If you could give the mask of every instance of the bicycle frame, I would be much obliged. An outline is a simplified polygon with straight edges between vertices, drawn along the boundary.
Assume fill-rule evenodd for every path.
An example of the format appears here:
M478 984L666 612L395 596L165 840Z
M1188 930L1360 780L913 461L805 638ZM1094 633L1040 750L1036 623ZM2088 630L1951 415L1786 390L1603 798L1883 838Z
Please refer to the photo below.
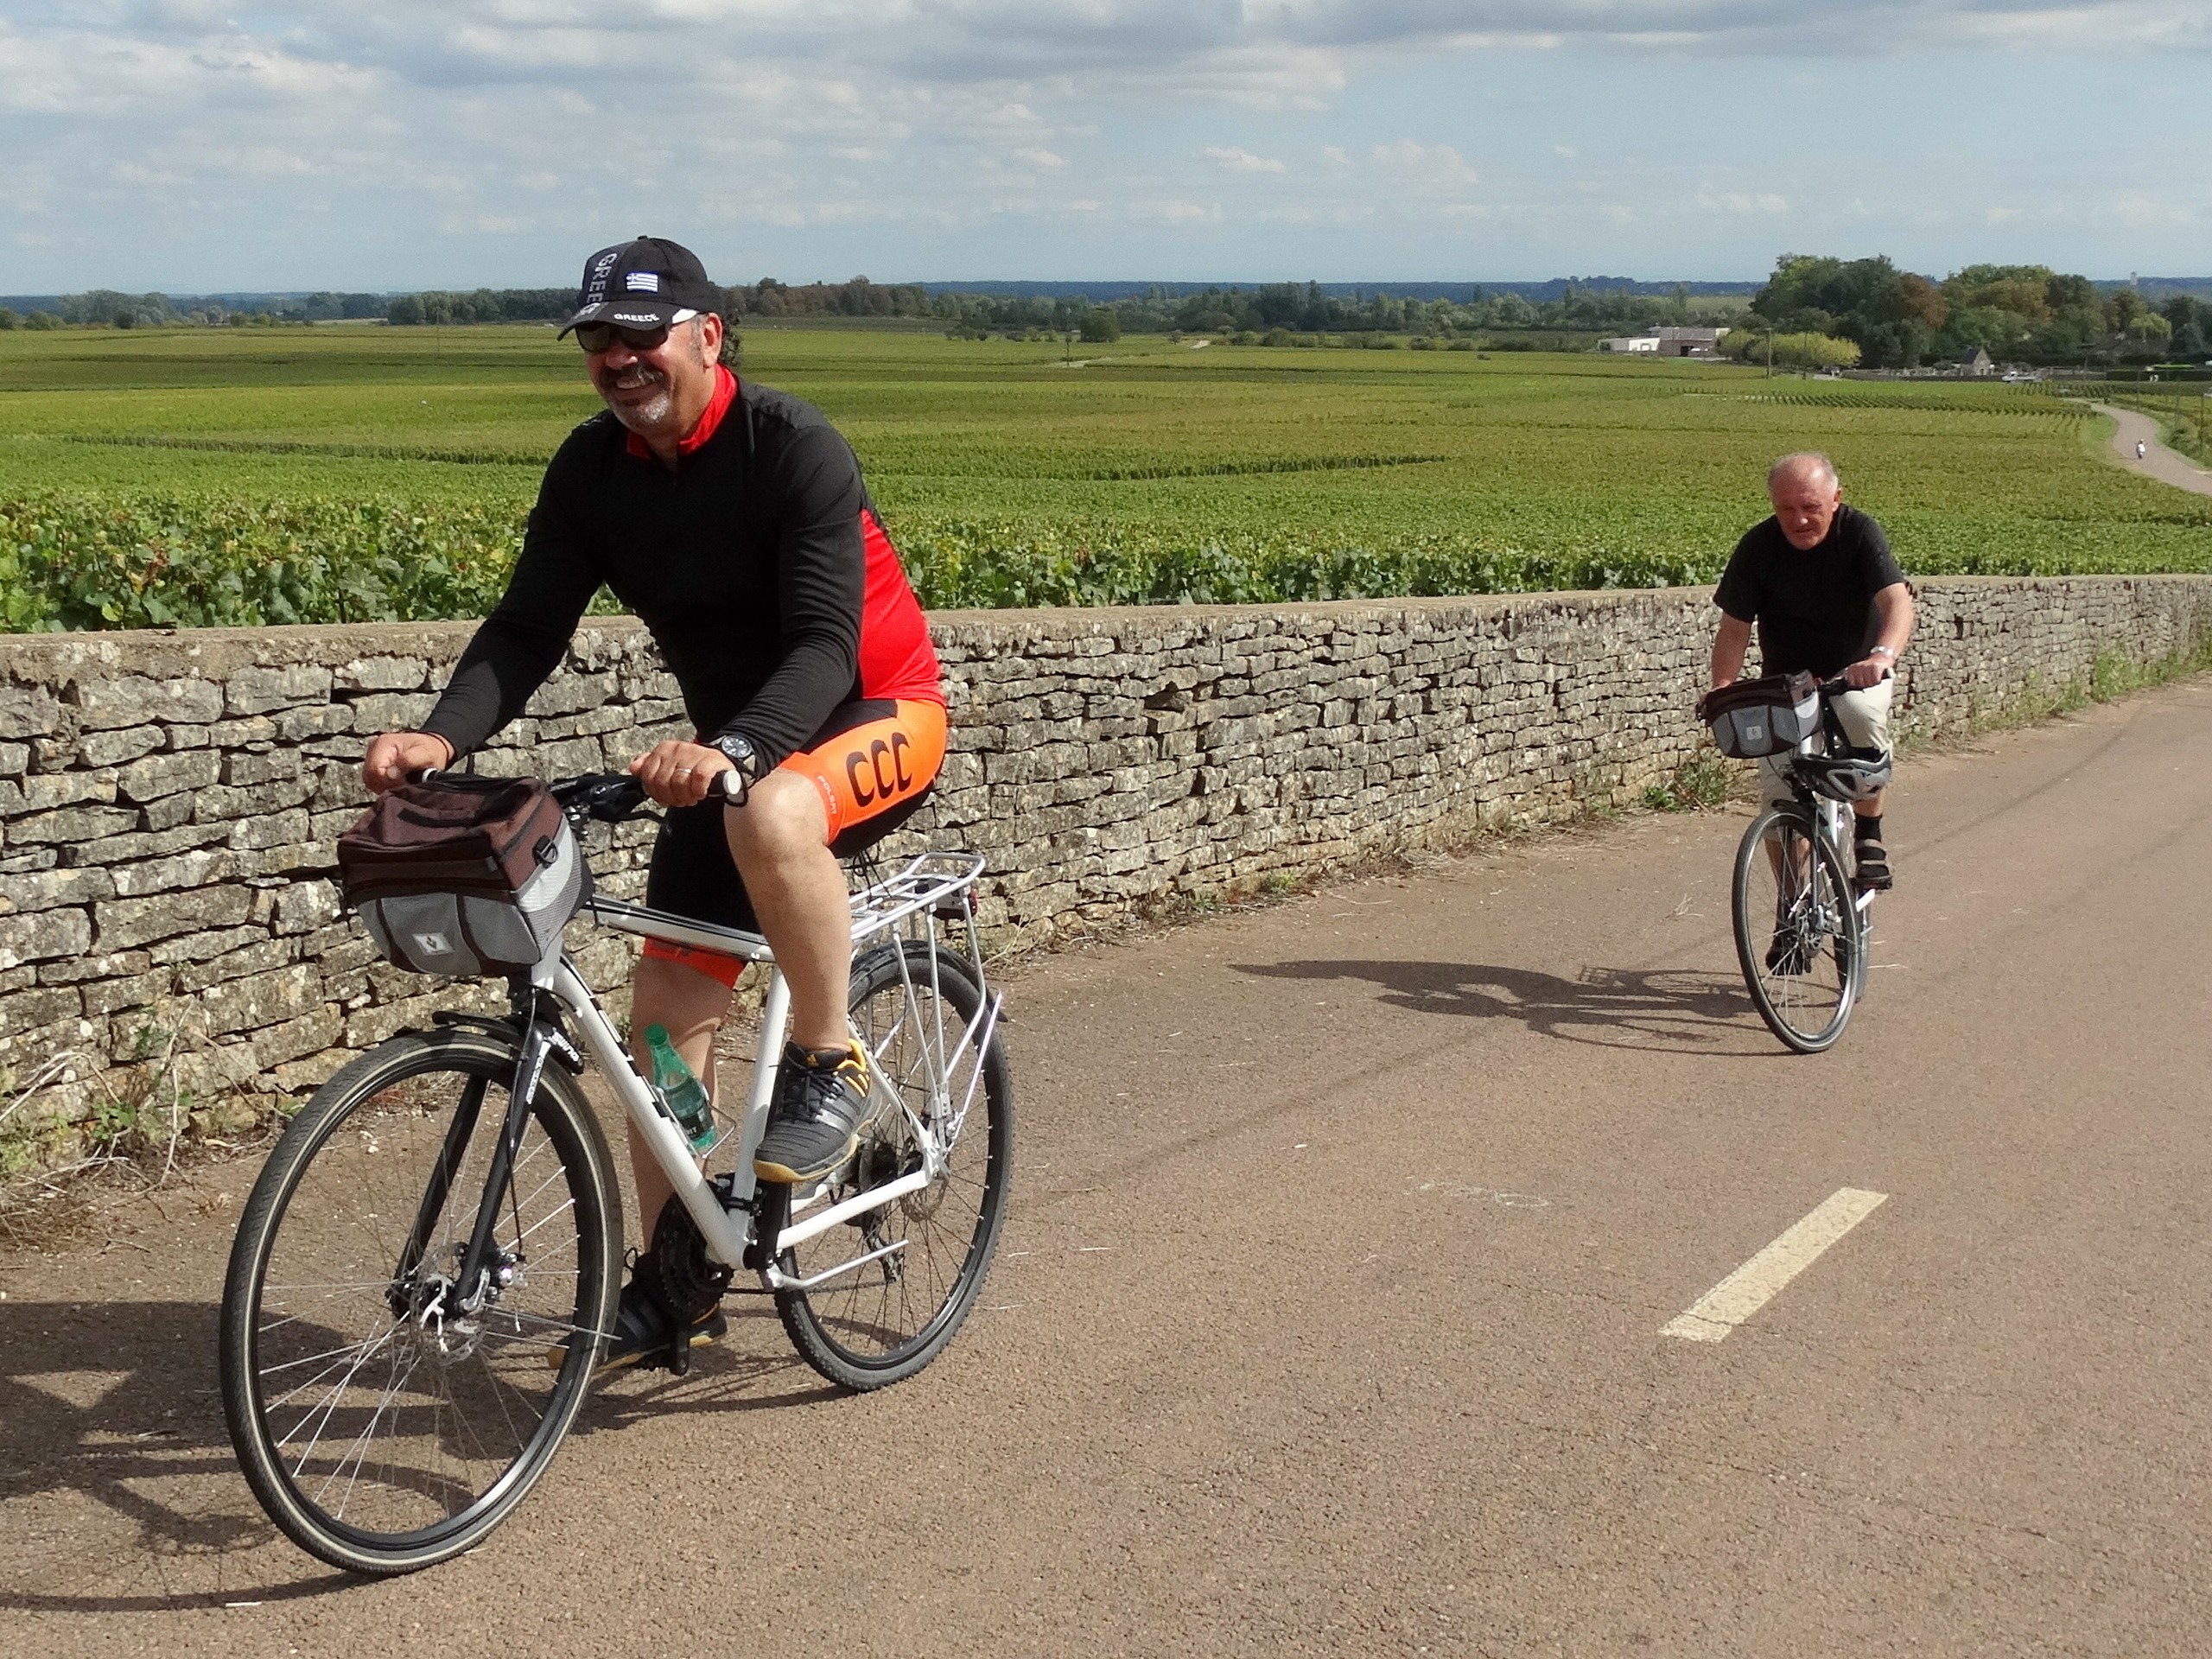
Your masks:
M962 1031L921 1032L930 1093L926 1122L871 1070L872 1111L901 1113L925 1156L922 1168L836 1203L805 1212L819 1199L820 1187L789 1194L790 1205L763 1203L751 1161L763 1133L789 1020L789 993L781 972L773 973L766 992L752 1082L739 1127L735 1171L709 1178L565 951L556 950L516 983L517 1003L528 1010L509 1126L486 1186L487 1197L497 1198L543 1065L555 1052L581 1063L568 1033L598 1066L716 1261L732 1268L756 1264L770 1289L808 1289L887 1253L874 1250L800 1281L777 1266L784 1252L843 1222L921 1190L938 1177L982 1077L981 1060L996 1031L1003 995L985 987L982 1005ZM982 955L971 893L985 862L973 853L932 852L918 855L896 874L851 895L855 948L917 939L936 945L939 918L956 915L964 923L968 955L981 983ZM582 910L600 925L652 939L690 945L772 966L773 950L760 935L714 926L624 901L594 895ZM458 1283L474 1287L462 1300L464 1308L482 1300L488 1276L490 1202L480 1206L480 1239L472 1240ZM950 1097L961 1063L970 1053L976 1058L957 1103ZM904 950L898 958L911 1010L915 998ZM542 1004L550 1001L560 1017L547 1019ZM772 1233L773 1249L753 1248Z

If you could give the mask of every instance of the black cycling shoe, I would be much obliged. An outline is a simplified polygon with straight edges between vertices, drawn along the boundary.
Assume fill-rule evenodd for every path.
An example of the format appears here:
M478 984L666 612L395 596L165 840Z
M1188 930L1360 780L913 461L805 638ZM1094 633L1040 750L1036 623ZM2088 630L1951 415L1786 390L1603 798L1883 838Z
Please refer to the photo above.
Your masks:
M1878 838L1859 838L1855 842L1856 881L1860 887L1873 891L1890 891L1893 886L1893 877L1885 847Z
M1767 971L1778 976L1802 976L1809 971L1815 951L1792 928L1777 928L1764 960Z
M823 1179L851 1157L857 1146L859 1125L865 1111L868 1084L865 1057L857 1043L842 1050L811 1051L788 1043L779 1063L775 1094L769 1110L766 1128L754 1157L754 1174L760 1180L798 1184Z
M594 1375L632 1367L688 1370L690 1349L715 1341L727 1333L727 1321L718 1306L685 1325L680 1338L676 1324L653 1286L660 1276L654 1256L648 1252L633 1258L631 1276L621 1293L611 1334ZM556 1370L565 1361L564 1346L549 1350L548 1363Z

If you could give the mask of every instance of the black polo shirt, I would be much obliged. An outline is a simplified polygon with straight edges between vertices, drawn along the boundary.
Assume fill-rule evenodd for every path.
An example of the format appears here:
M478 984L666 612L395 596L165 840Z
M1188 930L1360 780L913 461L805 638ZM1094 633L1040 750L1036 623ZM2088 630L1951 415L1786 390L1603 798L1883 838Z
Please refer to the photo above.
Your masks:
M1715 601L1730 618L1757 624L1764 673L1808 671L1827 679L1863 658L1878 638L1881 620L1872 602L1877 592L1906 580L1878 524L1862 511L1841 505L1824 539L1809 550L1792 547L1771 516L1741 537L1716 590Z

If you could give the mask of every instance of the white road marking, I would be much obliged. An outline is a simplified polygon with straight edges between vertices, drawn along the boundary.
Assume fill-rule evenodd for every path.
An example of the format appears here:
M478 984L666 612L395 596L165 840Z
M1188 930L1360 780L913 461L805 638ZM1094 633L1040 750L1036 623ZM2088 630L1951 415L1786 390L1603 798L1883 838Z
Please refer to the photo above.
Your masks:
M1661 1334L1696 1341L1719 1342L1754 1313L1881 1204L1888 1195L1846 1187L1840 1190L1710 1290L1682 1314L1663 1326Z

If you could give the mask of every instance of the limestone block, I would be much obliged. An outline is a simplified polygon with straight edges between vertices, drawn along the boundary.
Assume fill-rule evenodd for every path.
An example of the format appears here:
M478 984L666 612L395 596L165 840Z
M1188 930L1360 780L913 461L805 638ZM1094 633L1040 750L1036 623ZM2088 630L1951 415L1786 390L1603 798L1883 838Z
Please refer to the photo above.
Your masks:
M74 1021L83 1011L82 994L77 987L49 987L16 992L0 997L0 1038L16 1038Z
M353 732L369 736L385 732L417 729L436 700L429 693L392 693L372 694L357 698L351 704Z
M324 1006L275 1026L253 1032L248 1044L257 1070L266 1071L303 1057L329 1052L340 1037L345 1023L343 1014L334 1007Z
M250 823L268 822L270 817L298 817L304 825L305 813L288 814L282 810L299 806L315 793L315 780L302 776L279 777L244 787L213 783L197 792L193 816L200 823L239 822L248 838L241 842L234 833L232 845L273 845L265 830L251 830Z
M233 858L226 849L197 849L166 858L118 866L111 873L112 892L118 897L137 897L183 887L200 887L225 879L231 874Z
M105 978L125 977L147 971L152 966L150 956L143 950L129 950L113 953L85 954L40 963L36 973L37 982L43 984L81 983Z
M117 864L125 861L161 857L193 847L207 845L226 838L227 826L187 824L159 831L112 836L87 846L66 849L73 867L94 859Z
M42 684L26 687L0 684L0 737L16 739L51 736L67 730L68 710L52 688Z
M341 913L335 884L327 880L315 880L290 884L278 890L275 900L274 928L279 935L289 936L307 933L329 924Z
M47 909L0 916L0 970L24 963L80 954L90 948L92 935L91 918L84 910L77 908Z
M156 723L206 723L218 719L223 712L223 692L216 683L196 677L156 679L130 674L116 679L79 681L74 689L78 722L84 730L105 730Z
M112 876L99 867L11 874L0 887L0 917L69 905L84 905L113 894Z
M342 703L321 703L288 709L276 715L275 721L278 739L285 744L297 744L310 740L352 733L353 715L351 708ZM356 739L347 746L357 754L363 745Z
M89 1015L111 1015L151 1007L175 990L171 972L160 969L109 978L84 985L82 991L85 1010Z
M213 784L226 765L222 757L212 750L194 750L150 755L124 766L117 776L117 791L123 798L142 804Z
M267 816L236 817L226 841L232 849L241 851L256 851L295 845L307 841L310 832L309 815L302 809L296 807L289 810L270 812ZM218 790L201 791L203 803ZM202 812L203 821L211 815Z
M271 1074L279 1090L291 1096L309 1094L358 1056L355 1051L344 1047L325 1046L298 1059L283 1062L273 1066Z
M197 931L234 925L245 919L250 908L250 895L245 888L219 887L103 901L93 906L98 941L103 950L115 950Z
M139 815L131 810L99 805L81 805L10 820L4 827L9 848L87 842L136 830Z
M428 664L421 657L381 656L353 659L333 671L332 684L334 690L360 691L404 691L419 690L424 685Z
M165 729L157 725L149 724L86 734L79 741L79 756L86 765L97 768L114 767L165 747ZM0 773L23 769L21 763L13 767L0 766Z
M328 669L310 664L289 664L282 666L243 666L232 672L226 689L225 709L232 716L257 715L294 705L327 702L332 691L333 676Z
M293 1019L322 1004L315 965L302 963L212 986L197 999L196 1011L210 1032L219 1033L257 1030Z
M298 958L297 941L288 938L277 939L263 937L208 960L191 961L173 971L178 990L194 995L227 981L243 979L290 965Z

